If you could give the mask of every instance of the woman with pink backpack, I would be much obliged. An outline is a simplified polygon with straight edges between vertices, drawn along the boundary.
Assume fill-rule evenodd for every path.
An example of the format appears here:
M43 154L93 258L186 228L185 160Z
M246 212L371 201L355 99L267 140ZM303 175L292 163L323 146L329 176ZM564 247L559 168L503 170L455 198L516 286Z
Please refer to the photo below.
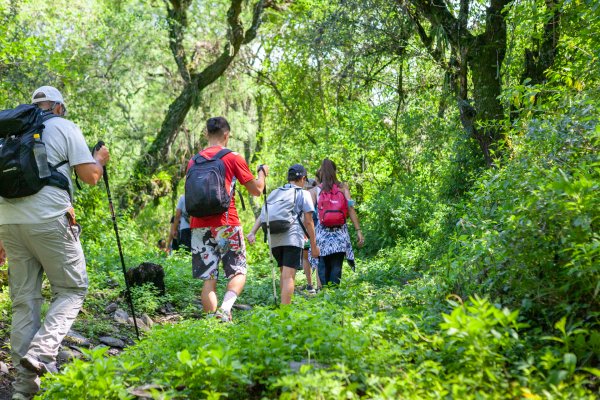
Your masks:
M336 285L340 283L342 272L342 265L345 257L353 266L354 256L346 220L349 215L357 235L359 248L364 244L364 238L360 229L358 218L354 206L354 202L351 198L350 192L347 184L337 181L336 166L334 162L326 158L322 162L319 172L320 185L311 190L313 201L317 205L318 215L318 223L316 227L316 241L320 251L320 260L318 271L322 285L332 284Z

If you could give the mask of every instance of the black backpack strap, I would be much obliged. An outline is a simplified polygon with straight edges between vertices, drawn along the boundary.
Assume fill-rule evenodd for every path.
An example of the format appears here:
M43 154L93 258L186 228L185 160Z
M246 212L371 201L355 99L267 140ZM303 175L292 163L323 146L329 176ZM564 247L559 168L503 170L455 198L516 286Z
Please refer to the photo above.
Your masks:
M245 205L244 199L242 194L240 190L238 188L237 192L239 195L239 197L241 201L242 210L244 211L246 210Z
M196 165L204 160L208 160L199 153L196 153L192 158L193 161ZM203 160L198 161L201 157Z
M68 163L68 160L64 160L55 165L49 165L51 172L51 176L49 180L48 185L56 187L60 189L66 190L71 199L71 193L68 180L63 174L58 171L58 168ZM45 122L51 119L59 116L55 114L51 111L42 111L42 121ZM81 190L82 188L79 182L77 174L75 173L77 189ZM43 129L41 133L40 131L40 136L43 137Z
M82 187L79 181L79 179L76 171L74 171L75 175L75 182L78 190L82 190Z
M65 160L61 162L58 163L58 164L51 166L53 165L49 166L54 169L57 169L62 166L66 164L67 164L67 162L69 161Z
M230 149L224 148L221 150L213 156L212 160L220 159L226 155L232 152Z
M202 153L198 153L192 157L192 159L196 164L201 163L205 161L220 159L226 155L232 152L230 149L224 148L223 148L211 158L205 157Z
M307 230L303 223L301 219L302 213L302 209L300 208L297 213L297 219L299 224L303 231L307 238L308 237L309 237ZM298 191L304 190L301 188L294 188L294 205L296 208L297 204L297 197Z
M298 220L299 224L307 238L309 237L307 230L300 218L300 213L298 216Z
M55 165L49 165L51 171L51 175L49 180L48 185L53 186L67 191L72 201L71 194L69 183L67 177L58 171L58 168L68 163L69 162L65 160ZM78 188L81 189L81 188L78 184Z
M59 116L55 114L51 111L42 111L42 121L44 122L52 118L57 117Z

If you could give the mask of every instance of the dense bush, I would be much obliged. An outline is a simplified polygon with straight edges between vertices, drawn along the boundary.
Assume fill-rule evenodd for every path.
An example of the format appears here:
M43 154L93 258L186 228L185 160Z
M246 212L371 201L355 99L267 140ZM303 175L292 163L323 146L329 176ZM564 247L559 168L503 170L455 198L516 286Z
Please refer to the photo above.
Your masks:
M298 301L296 306L275 310L261 307L246 315L236 315L237 324L221 325L212 320L190 321L174 326L163 326L152 331L147 338L118 357L105 358L102 350L88 353L92 362L76 361L67 367L63 374L47 379L43 398L132 398L141 391L152 392L154 398L269 398L296 399L400 398L503 398L542 394L549 398L595 398L585 385L591 383L588 374L576 368L576 357L559 343L533 350L517 312L495 306L486 300L474 298L466 304L446 304L447 313L415 312L403 307L402 294L373 289L366 283L360 284L351 280L336 291L329 290L308 301ZM386 307L372 308L381 302Z
M528 316L545 321L548 326L566 312L584 316L599 309L600 268L598 225L600 214L598 153L600 133L597 123L597 111L585 98L571 108L561 109L564 114L542 119L535 119L513 137L513 155L503 168L490 171L480 178L464 203L451 244L451 250L442 261L461 294L486 292L505 303L521 306Z

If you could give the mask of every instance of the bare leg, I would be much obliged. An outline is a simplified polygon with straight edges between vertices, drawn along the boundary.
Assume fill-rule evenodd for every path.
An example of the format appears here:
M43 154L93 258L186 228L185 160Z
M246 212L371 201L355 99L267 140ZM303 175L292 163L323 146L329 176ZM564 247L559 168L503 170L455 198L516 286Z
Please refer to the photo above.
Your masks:
M227 290L229 290L233 291L239 296L242 292L244 288L246 280L246 275L244 274L237 274L229 280L227 287ZM216 303L215 306L216 308Z
M312 286L312 271L311 266L308 260L308 250L303 250L303 261L302 259L303 265L303 270L307 280L307 285Z
M208 313L214 313L217 308L218 301L216 293L216 279L209 279L204 281L201 297L204 311Z
M321 289L322 288L322 284L319 276L318 269L319 268L315 269L316 276L317 282L317 288Z
M282 269L281 274L280 287L281 285L281 304L291 304L291 301L294 290L294 282L296 271L296 269L294 268L284 266Z

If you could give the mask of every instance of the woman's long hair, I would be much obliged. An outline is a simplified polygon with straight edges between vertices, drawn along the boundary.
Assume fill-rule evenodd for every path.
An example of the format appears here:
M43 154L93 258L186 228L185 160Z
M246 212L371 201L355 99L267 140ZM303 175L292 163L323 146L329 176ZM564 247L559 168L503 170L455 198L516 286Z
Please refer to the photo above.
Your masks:
M339 185L340 183L337 178L336 171L337 169L335 163L329 159L325 158L322 163L320 169L319 179L322 184L322 191L328 192L332 190L334 184Z

